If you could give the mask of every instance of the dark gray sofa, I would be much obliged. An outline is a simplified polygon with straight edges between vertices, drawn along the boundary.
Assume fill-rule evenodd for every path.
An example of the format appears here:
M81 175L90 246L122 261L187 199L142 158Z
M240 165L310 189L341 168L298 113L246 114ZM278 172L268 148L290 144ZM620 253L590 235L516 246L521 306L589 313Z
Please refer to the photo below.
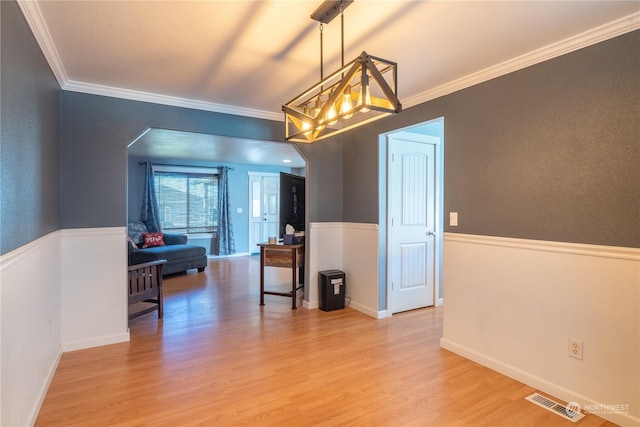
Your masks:
M162 269L162 274L166 275L185 271L191 269L198 269L198 273L204 271L207 265L206 249L201 246L187 244L188 238L185 234L163 233L164 246L159 246L146 248L142 248L142 226L146 233L146 227L141 223L130 223L128 228L129 236L136 245L136 249L130 244L128 244L129 249L128 254L128 266L160 260L167 260Z

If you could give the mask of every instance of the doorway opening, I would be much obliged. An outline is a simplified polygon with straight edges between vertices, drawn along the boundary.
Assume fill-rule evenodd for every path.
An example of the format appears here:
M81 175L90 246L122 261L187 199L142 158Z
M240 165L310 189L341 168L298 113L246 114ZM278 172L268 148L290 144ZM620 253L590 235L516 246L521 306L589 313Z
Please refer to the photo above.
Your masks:
M435 305L443 305L442 272L443 221L444 159L444 118L439 118L380 135L379 185L380 193L380 283L380 308L385 308L388 316L400 312Z
M228 166L233 168L229 176L230 210L235 240L236 255L248 255L252 251L249 245L250 213L249 181L247 177L250 172L266 174L277 174L281 172L305 174L308 162L294 144L272 141L260 140L157 128L148 128L128 144L127 157L127 205L128 223L139 220L144 186L144 170L137 164L141 161L149 161L156 165L168 165L197 168L212 168L220 166ZM188 236L189 242L206 248L208 257L215 256L212 246L212 236L203 233Z

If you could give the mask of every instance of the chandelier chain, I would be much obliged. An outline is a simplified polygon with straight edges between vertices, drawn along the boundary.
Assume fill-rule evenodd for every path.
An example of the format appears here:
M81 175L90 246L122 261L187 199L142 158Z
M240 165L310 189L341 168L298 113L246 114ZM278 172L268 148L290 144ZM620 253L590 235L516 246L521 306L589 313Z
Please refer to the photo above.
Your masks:
M341 27L341 67L344 67L344 5L342 0L340 3Z
M323 23L321 22L319 26L320 34L320 76L321 82L324 78L323 71Z

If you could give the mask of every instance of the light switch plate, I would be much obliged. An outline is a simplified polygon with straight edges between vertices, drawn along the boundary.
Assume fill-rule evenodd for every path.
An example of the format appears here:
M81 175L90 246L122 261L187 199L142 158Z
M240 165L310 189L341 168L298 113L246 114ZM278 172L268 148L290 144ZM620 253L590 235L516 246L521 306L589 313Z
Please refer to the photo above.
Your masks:
M450 221L449 219L450 226L458 226L458 213L456 212L450 212Z

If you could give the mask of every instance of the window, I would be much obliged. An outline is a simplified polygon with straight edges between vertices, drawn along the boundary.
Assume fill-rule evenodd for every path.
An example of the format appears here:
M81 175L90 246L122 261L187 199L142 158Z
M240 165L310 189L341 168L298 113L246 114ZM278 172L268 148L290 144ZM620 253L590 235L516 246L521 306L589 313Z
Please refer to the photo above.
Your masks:
M166 171L155 171L154 180L158 202L160 221L162 230L178 233L216 233L218 224L218 175L209 173L176 172Z

